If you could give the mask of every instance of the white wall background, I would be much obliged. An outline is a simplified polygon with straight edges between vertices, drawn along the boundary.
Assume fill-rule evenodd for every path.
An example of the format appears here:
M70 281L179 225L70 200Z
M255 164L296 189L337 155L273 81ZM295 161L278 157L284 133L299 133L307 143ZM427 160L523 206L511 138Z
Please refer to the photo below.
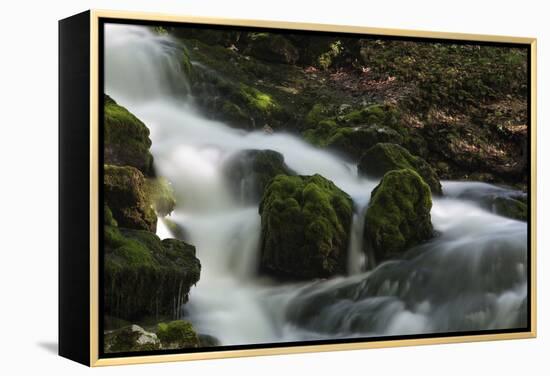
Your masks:
M546 124L550 115L547 105L550 87L546 67L550 66L550 29L544 1L495 1L463 0L451 2L419 0L354 1L346 0L300 2L296 0L256 1L234 0L198 0L162 1L128 0L67 1L63 2L13 0L3 2L1 21L0 92L2 96L0 110L1 195L0 216L0 374L7 375L33 372L61 375L81 375L92 371L55 355L57 336L57 20L90 8L131 10L225 17L361 25L366 26L538 37L539 44L539 134L539 193L538 198L539 258L539 339L525 340L312 354L104 368L93 371L103 375L144 375L154 373L200 375L326 375L358 373L366 375L512 375L546 375L550 369L549 279L548 229L550 225L547 211L549 179L544 169L550 153L544 141L550 141Z

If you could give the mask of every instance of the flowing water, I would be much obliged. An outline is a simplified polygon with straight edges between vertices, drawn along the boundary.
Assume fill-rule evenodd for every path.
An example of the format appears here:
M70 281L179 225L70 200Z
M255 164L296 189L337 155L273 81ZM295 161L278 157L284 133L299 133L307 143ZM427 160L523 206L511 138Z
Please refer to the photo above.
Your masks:
M282 133L246 132L206 118L194 105L192 94L178 63L181 46L169 37L157 35L144 27L121 25L107 25L105 35L105 92L143 121L151 129L152 149L158 173L171 181L179 204L171 218L185 229L187 241L195 245L202 265L201 277L182 313L200 332L217 337L223 345L262 343L344 337L413 334L473 330L512 328L526 325L527 267L527 230L526 223L500 217L485 210L473 199L461 198L461 192L479 193L500 188L480 183L443 182L446 198L434 198L431 221L440 236L409 251L404 259L385 263L369 270L370 261L363 254L363 218L375 181L358 178L356 168L328 152L317 149L294 136ZM247 149L272 149L281 153L290 168L302 175L318 173L331 180L353 198L355 209L349 248L349 276L314 282L282 284L257 275L260 234L260 218L257 205L247 206L233 197L224 179L221 165L235 153ZM162 237L170 236L161 224L157 233Z

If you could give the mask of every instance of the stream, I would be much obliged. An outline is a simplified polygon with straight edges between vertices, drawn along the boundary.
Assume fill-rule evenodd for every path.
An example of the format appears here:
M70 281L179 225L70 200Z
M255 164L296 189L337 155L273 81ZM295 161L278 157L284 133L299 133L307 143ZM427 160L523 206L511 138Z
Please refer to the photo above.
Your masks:
M385 262L371 269L363 251L363 218L372 190L379 181L359 178L356 168L331 153L314 147L294 135L276 132L270 135L262 131L247 132L207 118L194 104L193 95L179 65L181 46L167 35L159 35L142 26L107 24L105 28L105 92L144 122L150 129L156 171L172 183L178 204L170 218L185 229L187 243L195 244L202 268L200 281L191 289L189 302L185 305L181 316L192 322L198 332L213 335L224 345L254 344L324 339L433 333L525 327L527 312L527 223L498 216L485 209L473 198L464 198L462 193L501 189L488 184L464 182L442 182L445 196L433 198L432 221L438 236L408 251L403 259ZM260 218L257 205L243 204L232 195L222 171L223 163L240 151L249 149L272 149L282 154L288 166L301 175L321 174L351 196L355 207L348 254L349 275L321 281L294 283L282 283L257 274L260 238ZM159 219L158 234L161 238L172 237Z

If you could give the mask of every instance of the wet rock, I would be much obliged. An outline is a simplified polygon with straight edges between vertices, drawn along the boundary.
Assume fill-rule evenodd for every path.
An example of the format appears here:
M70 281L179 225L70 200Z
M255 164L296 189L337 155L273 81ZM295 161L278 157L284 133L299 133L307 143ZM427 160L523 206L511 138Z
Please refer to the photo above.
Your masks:
M220 346L221 342L215 337L211 335L205 334L199 334L198 337L199 337L200 347L211 347Z
M177 317L183 304L187 302L189 290L199 281L201 266L199 261L195 256L195 247L180 240L174 239L165 239L161 241L155 234L147 231L125 229L112 226L104 226L104 250L105 314L132 322L136 322L145 318Z
M151 143L149 136L149 129L137 118L125 108L119 105L106 94L104 97L104 163L113 165L134 167L141 171L144 175L150 176L154 175L153 162L153 158L149 150Z
M323 278L345 273L349 235L352 217L352 199L331 182L320 175L306 176L295 176L277 175L267 187L260 205L262 232L260 264L263 272L273 275L298 279Z
M120 227L155 232L157 219L155 212L152 207L147 193L145 177L138 169L130 166L122 166L104 165L104 191L105 203L109 208L112 214L112 218L117 222Z
M441 184L435 171L426 161L419 157L413 155L406 149L398 145L390 143L380 143L367 150L360 160L358 166L359 173L365 176L379 178L391 170L410 169L418 173L430 188L432 193L436 195L441 195L442 191Z
M285 164L283 155L273 150L244 150L230 157L225 163L223 168L225 176L234 195L243 203L259 203L266 187L273 178L279 174L288 175L296 174Z
M288 64L293 64L298 60L299 56L298 50L296 48L290 41L281 35L268 33L251 33L249 36L248 46L245 52L255 58L269 62L276 62Z
M496 214L509 218L523 221L527 221L528 217L528 197L526 193L519 191L503 187L481 183L469 183L478 185L469 189L464 189L457 191L450 186L449 192L452 197L468 200L475 202L484 209Z
M492 202L492 208L495 213L505 217L522 221L527 221L528 217L528 212L526 204L514 198L506 197L496 197Z
M156 178L148 179L146 183L146 191L148 196L155 211L159 216L164 217L170 214L175 209L176 201L173 188L169 181L163 177L158 177Z
M176 320L165 323L159 323L157 329L157 335L161 342L161 349L167 349L198 348L200 345L199 337L190 322L182 320Z
M161 348L159 339L155 333L145 331L143 328L137 325L130 325L117 330L112 331L105 333L104 342L104 349L106 353L143 351L149 351L158 350Z
M377 263L400 255L412 246L419 244L433 237L433 228L430 213L432 205L430 188L415 171L407 169L393 170L385 174L378 186L373 190L368 208L366 212L364 237L367 249L373 253Z

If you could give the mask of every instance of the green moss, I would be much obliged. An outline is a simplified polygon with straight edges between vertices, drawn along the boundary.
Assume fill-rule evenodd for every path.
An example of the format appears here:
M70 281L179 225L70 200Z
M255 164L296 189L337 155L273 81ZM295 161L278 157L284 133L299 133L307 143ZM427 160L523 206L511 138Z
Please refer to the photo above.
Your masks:
M138 169L128 166L123 167L110 165L105 165L103 179L105 202L119 226L134 229L141 229L155 232L157 219L156 215L151 205L151 201L147 192L145 179L142 173Z
M110 209L105 202L104 207L104 224L108 226L118 226L118 225L112 214L111 210Z
M319 56L317 60L318 66L325 70L326 70L332 66L333 60L341 54L343 50L342 41L338 40L330 44L328 50L321 54Z
M308 128L303 133L304 139L316 146L331 149L353 160L358 160L366 150L380 142L390 142L400 144L409 143L410 137L408 130L400 124L401 115L394 105L381 104L373 105L350 111L344 115L335 115L327 106L320 104L315 104L305 117L305 123Z
M267 94L245 84L241 84L239 94L240 98L246 103L248 107L255 111L261 112L268 115L276 111L280 108L279 104L275 101L271 95Z
M153 233L146 231L123 229L111 226L104 226L104 245L105 249L104 268L105 296L105 313L131 322L146 317L178 317L179 309L187 300L189 290L200 278L200 262L195 256L195 247L175 239L166 239L162 241Z
M123 166L125 165L132 166L140 170L145 175L153 175L153 158L149 150L151 143L149 136L149 129L137 118L125 108L119 105L114 100L105 94L104 99L104 157L105 163Z
M384 125L392 127L397 127L401 115L396 106L387 104L376 104L352 111L344 115L339 117L339 121L344 124L354 124L377 125Z
M378 143L366 151L360 159L358 167L359 173L368 176L378 178L384 176L384 174L391 170L408 169L416 171L430 187L432 193L438 195L442 194L442 188L435 170L424 160L420 157L414 156L404 148L398 145L390 143Z
M154 208L157 214L162 217L169 215L174 209L176 205L176 200L174 195L174 191L169 181L164 176L152 179L147 179L145 187L146 193Z
M193 68L188 50L185 48L183 48L181 54L180 64L181 68L182 71L188 80L192 80L193 78Z
M433 234L430 212L432 205L430 188L415 171L407 169L393 170L385 174L379 185L373 190L365 219L365 241L369 250L372 250L378 262L400 255L409 248L431 238Z
M527 205L520 201L512 198L504 197L497 197L493 200L492 205L494 212L502 216L514 219L523 221L527 221L528 216Z
M157 327L157 335L161 342L162 349L173 349L195 347L199 347L199 338L193 327L189 322L182 320L177 320L166 323L159 323Z
M155 26L154 28L153 26L153 31L159 35L165 35L169 32L163 27L161 26Z
M345 273L348 238L352 214L352 202L350 197L331 182L319 175L307 176L295 176L277 175L267 187L260 205L260 212L262 220L262 252L261 259L262 269L269 273L296 278L319 278Z
M321 103L315 103L305 116L304 120L307 125L315 127L323 120L331 120L330 117L331 112L330 107L326 105Z

